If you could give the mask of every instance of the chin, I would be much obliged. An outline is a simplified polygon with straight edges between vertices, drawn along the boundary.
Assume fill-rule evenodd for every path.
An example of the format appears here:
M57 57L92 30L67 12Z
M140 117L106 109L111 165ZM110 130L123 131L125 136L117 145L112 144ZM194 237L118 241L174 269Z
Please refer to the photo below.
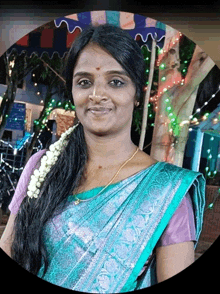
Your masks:
M110 135L112 132L108 129L109 130L105 129L107 130L103 129L92 129L91 131L90 129L90 133L94 134L95 135L100 137Z
M89 126L84 125L84 131L85 129L86 133L90 133L100 137L109 135L113 133L114 131L114 129L112 127L108 126L101 126L101 125L99 126L90 124Z

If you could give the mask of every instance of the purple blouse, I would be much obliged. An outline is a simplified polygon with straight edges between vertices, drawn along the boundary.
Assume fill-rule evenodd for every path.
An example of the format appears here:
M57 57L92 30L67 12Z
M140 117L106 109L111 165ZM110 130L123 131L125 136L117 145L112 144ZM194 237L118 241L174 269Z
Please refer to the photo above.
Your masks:
M160 247L178 243L192 241L196 241L194 213L193 214L192 201L189 192L187 192L181 203L176 211L172 217L169 223L163 233L156 246L156 247ZM24 169L20 177L12 200L9 206L9 210L10 210L12 214L16 214L18 211L21 203L26 194L31 175L33 174L34 169L39 168L40 164L40 158L45 154L46 150L44 148L31 156Z

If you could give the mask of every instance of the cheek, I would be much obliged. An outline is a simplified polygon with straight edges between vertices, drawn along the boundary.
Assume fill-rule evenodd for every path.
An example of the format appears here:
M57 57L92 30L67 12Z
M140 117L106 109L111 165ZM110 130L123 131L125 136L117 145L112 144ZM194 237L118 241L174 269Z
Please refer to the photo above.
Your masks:
M134 107L135 99L135 92L131 90L130 93L128 92L125 94L120 95L122 96L118 96L118 106L119 104L122 108L127 109L132 109ZM117 102L116 103L117 105Z
M72 91L72 93L74 104L76 108L82 106L80 107L85 106L85 104L87 100L85 97L86 97L86 95L81 93L78 91Z

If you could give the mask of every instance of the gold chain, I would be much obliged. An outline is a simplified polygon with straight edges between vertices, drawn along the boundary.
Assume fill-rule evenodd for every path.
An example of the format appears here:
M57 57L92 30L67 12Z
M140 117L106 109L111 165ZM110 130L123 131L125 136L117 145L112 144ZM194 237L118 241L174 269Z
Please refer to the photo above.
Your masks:
M133 158L139 150L139 148L138 146L134 154L124 163L122 165L116 173L108 184L95 196L91 198L83 200L78 198L74 195L74 196L76 199L76 201L74 201L75 205L77 205L81 202L85 202L93 199L97 197L112 183L119 173L124 166L132 159L133 159Z

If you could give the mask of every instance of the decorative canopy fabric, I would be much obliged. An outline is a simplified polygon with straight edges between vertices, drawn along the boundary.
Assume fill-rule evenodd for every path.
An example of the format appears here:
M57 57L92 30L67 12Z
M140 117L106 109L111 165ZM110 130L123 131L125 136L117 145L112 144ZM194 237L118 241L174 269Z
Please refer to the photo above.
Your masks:
M13 48L16 48L19 54L24 50L26 50L29 56L34 52L41 56L45 52L47 52L51 58L56 51L62 59L64 54L68 51L72 43L78 34L80 34L82 30L91 24L102 24L107 23L119 26L125 30L137 41L140 46L146 45L151 52L152 37L157 41L157 47L161 49L163 48L166 31L166 25L156 20L140 15L131 13L116 11L101 11L93 11L74 14L59 18L55 20L53 25L44 25L42 30L36 29L23 37L7 50L9 54ZM62 23L66 23L66 26L63 26Z

